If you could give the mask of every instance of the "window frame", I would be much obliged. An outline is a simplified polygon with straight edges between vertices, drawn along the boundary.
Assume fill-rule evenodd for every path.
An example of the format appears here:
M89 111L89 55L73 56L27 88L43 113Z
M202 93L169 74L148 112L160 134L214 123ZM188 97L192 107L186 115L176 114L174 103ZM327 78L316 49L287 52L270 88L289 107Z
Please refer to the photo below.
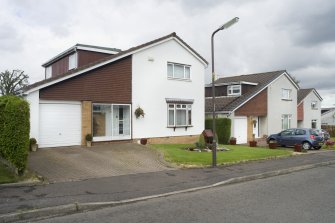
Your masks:
M77 62L77 53L78 52L74 53L70 55L69 54L68 63L68 70L76 69L78 65ZM74 60L72 61L73 63L72 65L71 60Z
M51 65L45 68L45 79L47 79L52 77L52 65Z
M179 127L191 127L192 125L192 104L178 103L167 103L167 127L172 127L174 128ZM185 111L185 125L178 125L177 122L177 113L178 109L180 111ZM170 124L170 111L173 111L173 124Z
M292 89L288 89L282 88L282 92L281 97L282 100L292 100ZM286 92L289 94L284 94L284 92Z
M283 114L281 117L281 122L282 130L286 130L291 128L292 120L292 114ZM287 128L283 128L285 127L284 125L284 121L287 117Z
M191 65L176 63L171 62L167 62L167 78L169 79L186 80L191 80ZM176 77L175 72L175 66L183 66L183 77ZM173 66L172 67L172 74L169 73L169 65ZM186 72L186 71L188 67L188 72Z
M242 92L242 88L241 85L231 85L227 86L227 95L230 96L240 96ZM235 90L238 89L239 91L239 93L234 93L234 89Z
M318 106L317 108L318 104L317 101L312 101L311 104L311 109L316 110L318 110ZM313 107L313 105L314 105L314 106Z

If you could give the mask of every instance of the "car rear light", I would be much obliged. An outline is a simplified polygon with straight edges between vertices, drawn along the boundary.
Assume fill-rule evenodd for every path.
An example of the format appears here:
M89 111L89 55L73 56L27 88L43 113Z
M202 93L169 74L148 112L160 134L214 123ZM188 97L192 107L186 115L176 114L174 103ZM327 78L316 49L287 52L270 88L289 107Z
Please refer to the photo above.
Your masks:
M310 135L310 139L314 140L315 138L315 136L314 135Z

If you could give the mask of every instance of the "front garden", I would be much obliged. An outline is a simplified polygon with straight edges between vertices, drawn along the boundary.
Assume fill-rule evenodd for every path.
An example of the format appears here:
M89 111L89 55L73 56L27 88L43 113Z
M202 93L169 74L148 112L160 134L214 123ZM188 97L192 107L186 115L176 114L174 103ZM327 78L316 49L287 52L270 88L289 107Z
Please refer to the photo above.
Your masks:
M248 161L252 160L267 159L278 157L290 156L293 152L291 150L281 149L270 149L262 147L252 147L241 145L221 145L217 148L227 148L227 151L217 151L217 164L220 165ZM191 151L187 149L195 146L191 144L152 144L151 147L159 151L164 155L164 159L169 162L185 167L190 166L210 166L212 162L212 152L203 152Z

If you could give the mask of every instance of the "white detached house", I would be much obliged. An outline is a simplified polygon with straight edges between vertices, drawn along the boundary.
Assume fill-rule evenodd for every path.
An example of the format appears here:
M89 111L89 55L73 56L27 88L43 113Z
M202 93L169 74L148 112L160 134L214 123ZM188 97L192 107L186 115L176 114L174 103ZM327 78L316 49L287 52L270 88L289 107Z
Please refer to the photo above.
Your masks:
M237 143L247 143L255 135L256 138L260 138L266 135L277 133L285 129L297 127L297 92L299 87L285 70L235 76L221 78L215 81L216 94L215 105L216 112L219 117L227 117L232 120L231 135L237 138ZM211 86L205 86L206 100L206 116L210 117L212 110L212 97Z
M321 103L323 99L321 97L314 87L309 89L300 89L298 92L298 105L297 109L298 115L298 127L301 128L315 128L320 129L321 127Z
M46 79L29 86L24 93L31 106L31 137L35 137L41 147L55 147L60 146L83 145L87 134L92 134L94 143L105 141L134 140L142 138L148 138L150 142L193 142L197 140L204 128L204 78L207 61L173 32L169 35L123 51L113 48L106 48L79 44L63 52L44 64L46 71ZM135 118L134 111L140 107L145 113L144 117Z

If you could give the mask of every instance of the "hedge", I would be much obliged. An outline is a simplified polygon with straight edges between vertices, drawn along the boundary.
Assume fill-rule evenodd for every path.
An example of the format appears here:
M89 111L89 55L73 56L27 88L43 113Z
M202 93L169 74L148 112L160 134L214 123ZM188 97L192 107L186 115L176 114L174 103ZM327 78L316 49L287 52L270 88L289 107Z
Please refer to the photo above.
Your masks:
M30 122L29 118L30 116L29 105L27 101L18 97L14 96L2 96L0 99L0 156L8 161L14 165L17 169L19 174L23 173L26 167L29 148L29 140Z
M218 143L223 144L228 144L230 138L231 132L231 119L227 118L216 118L216 132L218 139ZM208 129L212 129L212 119L206 119L205 122L205 128Z
M331 137L335 137L335 126L333 125L322 125L321 128L325 130L329 133Z

